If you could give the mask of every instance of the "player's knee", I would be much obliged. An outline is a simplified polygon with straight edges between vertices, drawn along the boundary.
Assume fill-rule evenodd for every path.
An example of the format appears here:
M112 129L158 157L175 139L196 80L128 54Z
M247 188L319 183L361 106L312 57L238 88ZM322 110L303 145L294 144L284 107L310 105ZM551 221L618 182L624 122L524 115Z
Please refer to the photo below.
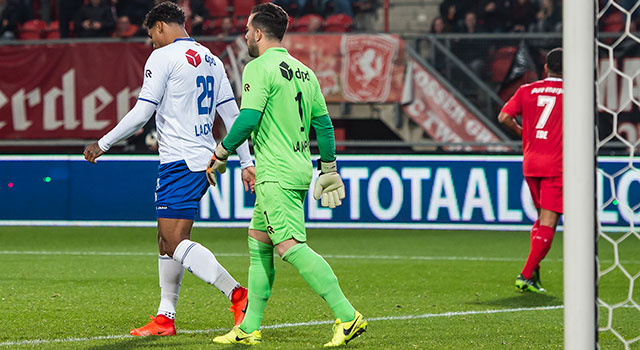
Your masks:
M293 252L295 250L299 249L300 247L301 242L298 241L292 238L284 241L276 245L276 249L279 255L282 259L286 261L286 256Z

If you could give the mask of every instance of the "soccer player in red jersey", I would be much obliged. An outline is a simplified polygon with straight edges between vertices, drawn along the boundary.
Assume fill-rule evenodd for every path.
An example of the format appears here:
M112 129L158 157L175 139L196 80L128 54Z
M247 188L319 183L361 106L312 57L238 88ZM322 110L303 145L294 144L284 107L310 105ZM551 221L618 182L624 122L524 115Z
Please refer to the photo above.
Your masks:
M535 206L538 212L538 219L531 228L530 251L525 266L517 278L515 284L521 291L530 291L540 293L546 292L540 281L539 264L547 254L551 246L557 224L563 211L562 193L563 189L562 176L562 118L563 100L562 63L562 48L555 48L547 54L545 67L546 79L521 86L502 109L498 117L500 123L523 138L523 174L528 185ZM514 118L522 114L522 127Z

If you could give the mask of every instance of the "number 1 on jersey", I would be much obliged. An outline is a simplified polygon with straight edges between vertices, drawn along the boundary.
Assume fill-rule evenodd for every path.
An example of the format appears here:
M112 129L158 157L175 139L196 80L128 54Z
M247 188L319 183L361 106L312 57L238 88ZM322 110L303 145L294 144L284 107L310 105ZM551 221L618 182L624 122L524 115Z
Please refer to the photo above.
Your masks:
M295 99L298 103L298 109L301 122L302 125L303 121L303 117L302 100L302 92L298 92L298 93L295 98ZM304 132L304 126L301 126L300 131L303 132Z

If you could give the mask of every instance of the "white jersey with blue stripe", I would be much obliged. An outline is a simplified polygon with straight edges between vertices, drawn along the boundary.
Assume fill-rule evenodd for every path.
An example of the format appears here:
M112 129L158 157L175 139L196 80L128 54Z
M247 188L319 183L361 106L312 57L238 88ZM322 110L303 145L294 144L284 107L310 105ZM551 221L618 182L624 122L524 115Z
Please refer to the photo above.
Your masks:
M217 107L226 103L235 103L232 89L221 61L206 48L190 38L181 38L168 45L153 51L145 64L143 85L138 100L156 105L156 124L161 164L184 160L191 171L203 171L216 146L212 133L213 123Z

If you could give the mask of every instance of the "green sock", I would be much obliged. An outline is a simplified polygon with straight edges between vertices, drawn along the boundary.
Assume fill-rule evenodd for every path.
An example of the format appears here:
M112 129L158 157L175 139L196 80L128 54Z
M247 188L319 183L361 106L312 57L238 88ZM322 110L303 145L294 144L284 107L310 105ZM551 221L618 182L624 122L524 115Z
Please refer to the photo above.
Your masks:
M250 257L250 263L248 281L248 302L246 314L244 319L240 326L243 331L249 333L259 329L265 308L270 295L275 276L275 269L273 257L273 246L259 241L249 236L248 241Z
M355 315L355 310L344 295L339 285L337 278L328 263L319 255L304 243L300 243L290 248L282 257L283 260L288 262L296 268L302 277L309 285L312 289L326 301L336 317L344 322L348 322L354 319Z

